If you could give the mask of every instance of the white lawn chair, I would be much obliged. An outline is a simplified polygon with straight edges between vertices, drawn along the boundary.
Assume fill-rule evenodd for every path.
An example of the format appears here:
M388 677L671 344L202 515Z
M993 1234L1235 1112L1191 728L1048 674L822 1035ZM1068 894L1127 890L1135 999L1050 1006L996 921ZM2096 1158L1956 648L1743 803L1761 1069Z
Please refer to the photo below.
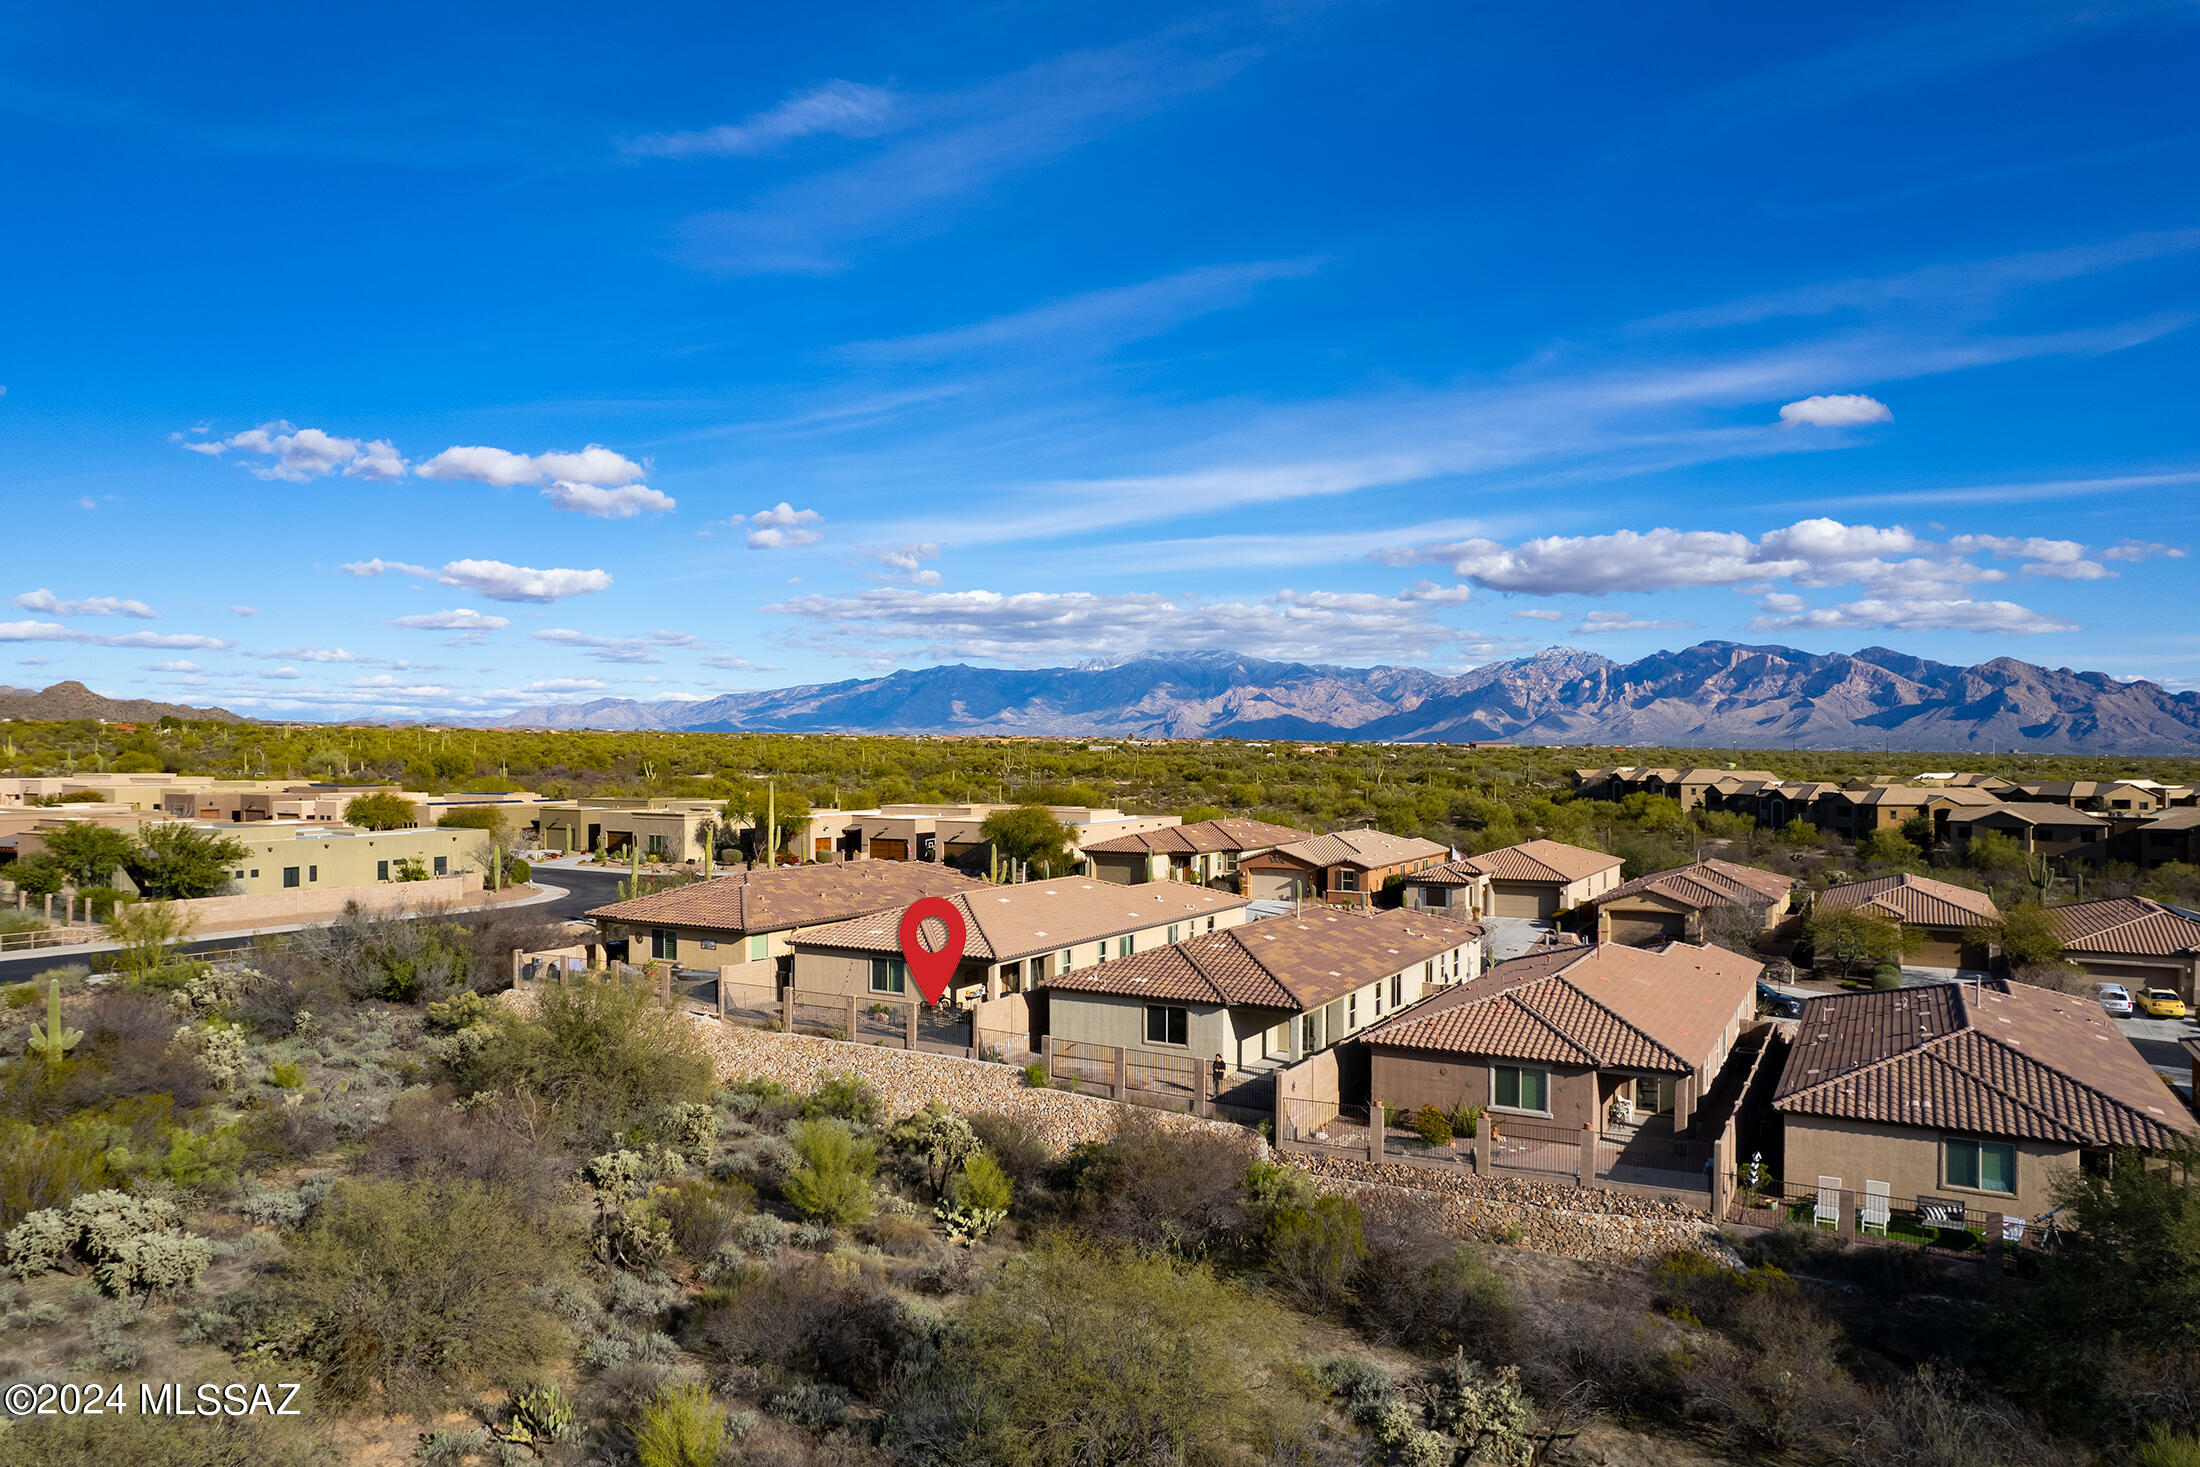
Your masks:
M1815 1226L1839 1229L1841 1218L1841 1199L1842 1179L1838 1177L1829 1177L1821 1175L1818 1179L1818 1186L1813 1218Z
M1887 1234L1890 1212L1890 1183L1883 1181L1866 1180L1864 1187L1863 1199L1859 1214L1858 1233L1877 1230L1883 1237Z

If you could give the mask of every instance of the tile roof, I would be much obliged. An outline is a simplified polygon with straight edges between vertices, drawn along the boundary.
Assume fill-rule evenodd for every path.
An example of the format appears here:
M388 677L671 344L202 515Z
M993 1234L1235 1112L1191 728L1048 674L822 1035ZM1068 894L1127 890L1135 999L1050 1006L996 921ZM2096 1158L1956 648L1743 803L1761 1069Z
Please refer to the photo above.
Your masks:
M1545 839L1536 839L1476 855L1467 859L1495 880L1569 883L1623 864L1619 857Z
M942 896L988 884L948 866L925 862L864 860L841 863L813 863L767 869L759 868L689 884L592 909L586 915L594 919L753 934L833 922L907 904L925 896Z
M1480 925L1399 909L1368 912L1324 910L1271 917L1048 979L1045 988L1234 1005L1254 1005L1298 1011L1314 1009L1344 994L1451 950L1483 934Z
M1477 864L1474 858L1466 858L1437 865L1412 874L1406 878L1410 884L1444 886L1476 885L1487 879L1488 873Z
M2004 815L2026 825L2055 825L2098 826L2105 823L2099 816L2061 804L2032 802L2011 802L1999 800L1960 812L1959 820L1973 822Z
M2200 952L2200 922L2148 898L2128 897L2046 908L2046 916L2061 937L2068 952L2158 956L2179 956Z
M1155 853L1190 854L1267 849L1307 838L1308 831L1247 818L1223 818L1158 829L1099 841L1080 847L1085 853Z
M1718 859L1708 859L1686 866L1648 874L1630 880L1592 900L1598 906L1641 893L1656 896L1699 911L1727 905L1760 905L1776 902L1795 887L1795 878Z
M1772 1102L1776 1111L2088 1146L2168 1147L2200 1127L2121 1032L2088 1000L2020 984L1985 987L1946 983L1929 987L1824 996L1808 1000Z
M1351 865L1368 869L1387 867L1448 855L1448 848L1421 838L1396 836L1384 832L1362 829L1308 837L1275 847L1271 854L1284 856L1310 866Z
M2147 819L2139 828L2146 831L2159 830L2188 830L2200 825L2200 808L2187 806L2166 810Z
M1896 875L1830 888L1816 898L1817 905L1834 909L1865 907L1912 925L1934 927L1964 927L1997 920L2001 915L1990 897L1983 893L1906 872Z
M1504 963L1475 981L1439 990L1361 1035L1368 1044L1609 1068L1684 1073L1706 1065L1735 1016L1751 1012L1762 964L1719 948L1674 943L1657 952L1606 943L1553 949Z
M1174 922L1187 922L1248 906L1245 897L1175 882L1128 885L1075 876L1006 886L987 886L948 897L964 912L966 931L965 957L985 962L1009 961ZM899 952L898 908L806 931L794 940L799 946L874 952Z

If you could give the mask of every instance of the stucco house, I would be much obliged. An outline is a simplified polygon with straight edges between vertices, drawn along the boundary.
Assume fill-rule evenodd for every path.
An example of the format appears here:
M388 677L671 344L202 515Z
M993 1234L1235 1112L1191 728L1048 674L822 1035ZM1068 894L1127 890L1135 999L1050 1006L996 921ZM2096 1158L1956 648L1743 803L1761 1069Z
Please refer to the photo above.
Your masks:
M1488 873L1470 858L1435 865L1408 876L1402 887L1403 904L1407 910L1426 910L1461 920L1471 920L1487 913L1490 885Z
M1640 945L1670 939L1703 942L1705 915L1721 908L1741 908L1758 913L1757 932L1768 932L1788 914L1795 880L1791 877L1716 858L1631 879L1590 902L1596 914L1596 940Z
M1221 818L1100 839L1080 848L1091 862L1094 876L1122 885L1167 880L1235 883L1241 863L1247 858L1309 837L1308 831L1247 818Z
M1407 911L1324 907L1259 920L1051 978L1046 983L1047 1032L1054 1038L1208 1059L1218 1054L1236 1072L1286 1063L1355 1035L1437 986L1468 982L1480 974L1482 955L1480 926Z
M1480 1105L1502 1124L1506 1117L1567 1130L1606 1129L1625 1115L1631 1123L1662 1115L1673 1130L1684 1130L1754 1013L1760 963L1719 948L1676 944L1654 951L1608 943L1567 947L1506 961L1472 984L1440 990L1367 1031L1372 1099L1401 1107Z
M2091 1152L2118 1147L2168 1149L2198 1129L2189 1111L2092 1000L2020 984L1938 984L1925 987L1832 995L1809 999L1770 1104L1783 1123L1783 1178L1792 1186L1813 1186L1821 1176L1861 1194L1869 1181L1883 1183L1898 1207L1917 1197L1947 1199L1977 1212L2040 1217L2052 1207L2054 1182Z
M2098 864L2105 859L2110 824L2097 815L2058 804L1997 802L1987 805L1950 811L1946 824L1946 836L1958 849L1989 831L2010 837L2024 852Z
M1246 896L1274 900L1314 900L1346 905L1370 905L1389 879L1422 871L1446 859L1448 848L1428 840L1363 829L1308 837L1278 846L1241 862Z
M1130 888L1079 876L1001 886L983 886L949 896L965 917L965 948L948 990L955 1003L1034 990L1050 978L1084 965L1121 961L1137 953L1243 923L1248 900L1235 894L1172 882ZM794 987L803 992L898 1000L918 994L901 956L899 907L866 917L805 930L791 939Z
M1621 857L1545 839L1536 839L1466 858L1489 879L1485 911L1490 916L1548 918L1605 894L1620 884Z
M1999 909L1985 893L1907 872L1827 889L1816 897L1815 908L1832 910L1858 908L1892 919L1923 936L1923 945L1905 960L1915 966L1948 968L1985 967L1989 956L1985 948L1968 940L1969 929L2000 921Z
M2129 987L2157 987L2175 990L2190 1005L2200 998L2200 921L2148 898L2126 897L2045 908L2045 913L2064 943L2064 958L2098 981L2122 983Z
M930 863L849 862L748 869L594 908L587 914L608 942L627 941L629 961L664 959L695 968L778 961L790 952L789 939L798 931L909 904L925 896L946 896L987 885L982 879ZM746 980L761 983L770 974Z

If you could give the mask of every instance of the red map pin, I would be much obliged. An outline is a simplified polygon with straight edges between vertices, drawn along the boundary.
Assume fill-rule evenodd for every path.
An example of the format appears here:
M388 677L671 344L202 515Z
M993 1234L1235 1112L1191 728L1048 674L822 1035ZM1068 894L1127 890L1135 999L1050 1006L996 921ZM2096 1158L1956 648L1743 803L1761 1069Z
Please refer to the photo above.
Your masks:
M929 1003L936 1007L957 967L966 943L966 926L961 912L949 899L927 896L906 907L899 924L900 945L908 970ZM945 927L945 940L937 950L924 946L923 929L929 921L937 921Z

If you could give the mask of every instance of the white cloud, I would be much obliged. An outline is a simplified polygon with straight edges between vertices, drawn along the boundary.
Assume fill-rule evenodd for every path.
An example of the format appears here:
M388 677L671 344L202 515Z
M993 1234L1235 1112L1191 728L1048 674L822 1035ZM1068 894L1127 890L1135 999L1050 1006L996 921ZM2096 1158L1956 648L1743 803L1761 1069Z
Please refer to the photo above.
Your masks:
M2105 548L2100 553L2100 558L2105 561L2136 562L2154 558L2186 558L2186 550L2160 542L2127 539Z
M632 154L669 158L711 156L757 156L804 137L825 134L859 138L875 136L894 125L897 97L886 89L836 78L738 122L701 130L644 136L624 145Z
M555 509L607 519L625 519L637 517L645 512L667 513L676 509L676 500L660 491L640 484L629 484L611 489L559 479L540 492Z
M1753 618L1747 625L1751 631L1888 629L1908 631L1935 630L1961 630L2008 635L2029 635L2076 630L2075 624L2008 601L1897 597L1865 600L1786 615L1766 615Z
M582 650L584 655L601 662L627 664L656 664L662 661L650 648L649 643L643 639L605 637L581 633L572 629L557 628L538 631L531 634L534 639L554 645Z
M589 678L553 678L530 682L513 691L518 693L579 692L600 691L609 686L601 680ZM504 690L491 690L493 694Z
M326 664L363 664L379 661L341 648L326 649L299 646L272 651L245 650L244 655L265 660L298 661Z
M259 615L258 608L245 605L231 605L226 609L232 614L242 617L253 617Z
M171 437L187 450L215 457L229 451L270 459L266 464L247 464L249 471L263 480L303 483L336 473L377 483L402 477L407 466L390 441L338 437L316 428L296 428L287 421L275 420L218 440L189 440L178 434Z
M142 619L157 619L159 614L142 601L113 597L96 597L65 600L46 587L13 597L13 604L20 609L62 617L121 616Z
M1881 402L1864 394L1842 394L1838 395L1815 395L1781 406L1778 415L1783 427L1810 426L1833 427L1855 426L1892 420L1891 411Z
M649 632L649 640L659 646L685 648L697 647L701 642L696 635L659 629Z
M612 586L612 575L600 569L536 569L493 560L468 559L449 562L438 570L403 562L376 560L342 564L340 571L359 578L395 574L434 579L445 585L473 591L488 598L510 602L549 603L565 597L602 591Z
M393 627L423 630L488 631L500 630L511 625L508 618L479 612L469 608L457 608L443 611L399 617L390 622Z
M50 665L52 659L36 656L17 659L18 665L27 666L45 666Z
M0 642L62 642L123 648L225 650L233 645L226 641L206 636L140 632L123 634L94 632L66 627L58 623L24 620L0 624Z
M1759 597L1757 604L1762 612L1779 615L1787 615L1802 611L1807 603L1802 596L1786 593L1767 593Z
M775 506L749 517L749 523L764 526L791 527L816 523L822 520L821 513L812 509L795 510L788 501L783 500ZM731 518L737 524L743 518L737 515Z
M701 659L704 665L731 671L756 672L777 671L782 669L776 665L756 663L746 658L730 654L712 654Z
M1959 553L1988 553L2001 558L2021 559L2026 562L2019 567L2020 574L2070 580L2093 580L2111 578L2116 574L2097 562L2085 558L2086 547L2081 542L2040 537L2016 537L1985 535L1958 535L1948 540L1949 547Z
M1638 619L1630 612L1590 611L1585 614L1581 623L1572 629L1573 635L1587 635L1655 630L1670 630L1691 627L1694 623L1680 620Z
M197 673L205 670L198 664L188 660L173 660L151 664L149 670L158 671L186 673Z
M1556 622L1566 620L1568 614L1561 610L1550 608L1514 610L1508 613L1511 617L1518 619L1545 622Z
M1446 586L1425 579L1416 581L1412 587L1399 595L1402 601L1444 605L1467 605L1473 598L1472 588L1467 586Z
M1215 602L1145 593L1042 592L1005 594L989 591L932 592L881 587L852 596L806 595L763 609L807 622L811 641L831 651L886 657L906 654L1030 665L1084 659L1103 648L1109 655L1222 648L1278 659L1427 661L1434 653L1455 651L1472 657L1517 647L1443 625L1426 604L1373 594L1281 591L1256 603Z
M533 457L489 446L451 446L413 470L419 477L448 481L478 481L502 488L564 480L568 484L603 487L630 485L647 477L646 467L600 445L592 444L577 452L547 452Z
M98 506L96 501L89 496L81 496L76 504L80 510L90 511L96 510Z

